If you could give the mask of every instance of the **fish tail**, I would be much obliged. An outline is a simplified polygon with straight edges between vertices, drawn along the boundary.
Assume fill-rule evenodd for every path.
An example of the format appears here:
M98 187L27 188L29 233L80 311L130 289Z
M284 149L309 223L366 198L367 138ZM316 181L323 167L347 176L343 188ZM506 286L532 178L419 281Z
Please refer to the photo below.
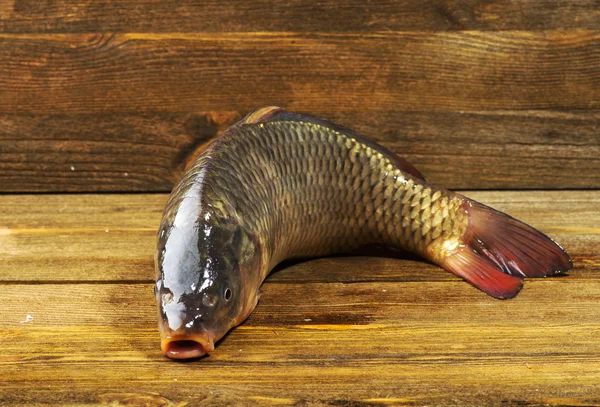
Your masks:
M523 279L527 277L544 277L567 271L573 267L571 260L562 247L538 230L506 214L472 200L465 198L464 205L468 218L468 225L460 245L442 258L438 257L437 262L444 268L495 298L506 299L516 296L522 287Z

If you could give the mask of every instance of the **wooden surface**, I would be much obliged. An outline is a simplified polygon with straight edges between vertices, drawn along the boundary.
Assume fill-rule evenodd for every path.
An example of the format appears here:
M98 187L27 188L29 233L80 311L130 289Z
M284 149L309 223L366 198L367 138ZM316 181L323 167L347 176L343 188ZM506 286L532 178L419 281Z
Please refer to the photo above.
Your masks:
M352 127L405 157L424 173L430 182L447 188L520 189L534 188L561 189L600 187L600 110L565 113L539 111L471 112L356 112L332 112L330 116L336 121ZM8 192L29 191L75 192L82 191L169 191L180 167L188 153L243 116L242 111L221 112L141 114L41 115L0 115L0 191Z
M535 31L559 29L600 29L600 8L595 0L541 0L533 1L470 0L457 2L446 0L421 1L417 0L365 2L360 0L279 2L260 0L250 2L239 0L224 2L215 0L182 2L175 0L128 0L101 2L86 0L65 0L50 2L31 0L3 1L0 11L0 32L12 33L151 32L247 32L251 31L338 32L481 30L530 30Z
M107 195L0 195L0 265L3 289L0 293L0 403L8 404L207 405L315 405L354 406L379 405L590 405L600 403L600 306L600 191L498 192L466 192L470 196L527 221L558 240L570 252L576 268L565 276L527 281L521 294L511 301L494 300L437 267L414 259L330 258L298 263L276 272L263 286L265 294L249 320L226 337L208 359L179 364L160 355L152 289L154 236L166 194Z
M547 405L578 406L600 404L600 72L600 5L597 0L513 0L299 1L57 0L0 0L0 284L0 405L218 406L223 405ZM208 360L178 364L160 355L152 294L154 237L164 202L189 153L255 108L273 104L321 116L356 130L412 161L430 182L446 188L476 190L465 193L537 226L565 246L576 268L563 277L529 281L514 301L495 301L438 268L415 259L327 258L289 265L268 278L260 304L248 321L225 338ZM62 194L66 192L120 192L116 194Z
M0 192L24 192L169 191L186 153L255 108L273 104L322 116L360 131L409 159L434 183L450 188L477 189L584 189L600 188L600 8L596 0L441 1L341 1L249 2L124 0L107 2L64 0L60 1L6 0L0 2Z
M169 112L248 110L270 104L282 105L292 110L308 110L326 115L339 111L419 111L528 110L534 109L579 110L600 108L600 31L568 31L534 32L509 31L497 32L466 31L442 33L418 32L386 32L365 34L252 32L248 33L183 33L75 34L0 34L0 76L8 79L2 83L1 111L13 114L57 114L164 111Z

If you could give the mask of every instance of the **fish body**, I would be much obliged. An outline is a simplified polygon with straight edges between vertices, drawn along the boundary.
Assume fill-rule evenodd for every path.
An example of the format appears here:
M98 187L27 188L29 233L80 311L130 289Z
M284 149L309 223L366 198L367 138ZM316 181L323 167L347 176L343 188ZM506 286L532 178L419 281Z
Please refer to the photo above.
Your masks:
M219 136L201 151L170 195L160 225L155 259L157 274L156 294L163 351L172 358L198 357L213 351L215 342L248 317L257 304L262 282L276 265L286 259L348 253L367 245L378 244L407 250L435 263L496 298L512 298L521 290L524 277L540 277L558 273L572 268L571 261L561 247L539 231L507 215L453 192L430 185L410 163L350 130L318 118L288 112L276 107L267 107L254 112Z

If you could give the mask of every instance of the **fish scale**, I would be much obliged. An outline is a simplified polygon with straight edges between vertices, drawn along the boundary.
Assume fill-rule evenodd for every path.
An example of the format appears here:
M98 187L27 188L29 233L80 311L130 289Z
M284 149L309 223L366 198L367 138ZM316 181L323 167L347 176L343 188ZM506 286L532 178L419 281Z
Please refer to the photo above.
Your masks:
M156 296L163 351L173 359L199 356L214 350L214 342L247 317L258 303L260 285L272 269L284 259L352 252L363 245L378 244L401 248L432 261L496 298L512 298L522 289L523 277L542 277L570 269L572 265L566 253L548 237L528 225L459 194L430 185L416 169L403 159L349 130L315 117L286 112L280 108L270 107L254 112L202 148L173 190L165 207L158 235L155 259L157 273Z
M237 208L253 208L240 216L242 221L271 249L272 263L288 257L303 257L328 254L342 250L352 250L366 242L397 246L424 256L428 244L435 241L430 232L440 236L440 229L431 229L432 223L448 219L442 226L444 239L460 239L466 227L466 218L458 205L444 211L431 207L432 193L439 199L444 191L424 187L420 180L410 179L411 175L395 168L390 160L369 146L341 133L313 123L291 122L270 122L242 128L230 142L238 145L220 158L236 171L228 172L220 181L226 183L242 174L251 174L251 178L244 177L246 183L254 186L251 196L240 193L227 198ZM341 238L340 244L324 244L324 241ZM402 222L394 222L396 212L402 216ZM247 152L245 158L240 161L238 152ZM444 196L451 200L453 194L446 190ZM359 222L349 222L350 217ZM342 244L350 247L337 247Z

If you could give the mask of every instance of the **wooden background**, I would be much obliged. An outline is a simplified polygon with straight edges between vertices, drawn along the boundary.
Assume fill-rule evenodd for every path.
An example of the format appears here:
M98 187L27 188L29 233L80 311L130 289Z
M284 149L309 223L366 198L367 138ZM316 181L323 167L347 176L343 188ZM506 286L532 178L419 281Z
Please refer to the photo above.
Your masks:
M598 1L533 0L497 1L383 1L376 4L353 0L316 2L222 1L192 2L156 0L86 1L0 0L0 192L169 191L182 155L253 109L272 104L325 117L358 130L408 158L433 182L451 188L483 189L594 188L600 187L600 141L597 133L600 116L600 6Z
M279 2L256 1L92 0L0 0L0 284L0 404L125 405L482 405L600 405L600 78L600 2L596 0L378 1L334 0ZM260 304L248 321L225 338L207 360L176 364L160 355L152 295L154 235L166 197L189 152L253 109L273 104L331 119L363 133L413 162L431 182L447 188L469 190L467 194L532 224L559 241L572 256L576 268L563 277L529 281L514 301L495 301L439 269L414 259L340 258L314 260L284 268L266 281Z

